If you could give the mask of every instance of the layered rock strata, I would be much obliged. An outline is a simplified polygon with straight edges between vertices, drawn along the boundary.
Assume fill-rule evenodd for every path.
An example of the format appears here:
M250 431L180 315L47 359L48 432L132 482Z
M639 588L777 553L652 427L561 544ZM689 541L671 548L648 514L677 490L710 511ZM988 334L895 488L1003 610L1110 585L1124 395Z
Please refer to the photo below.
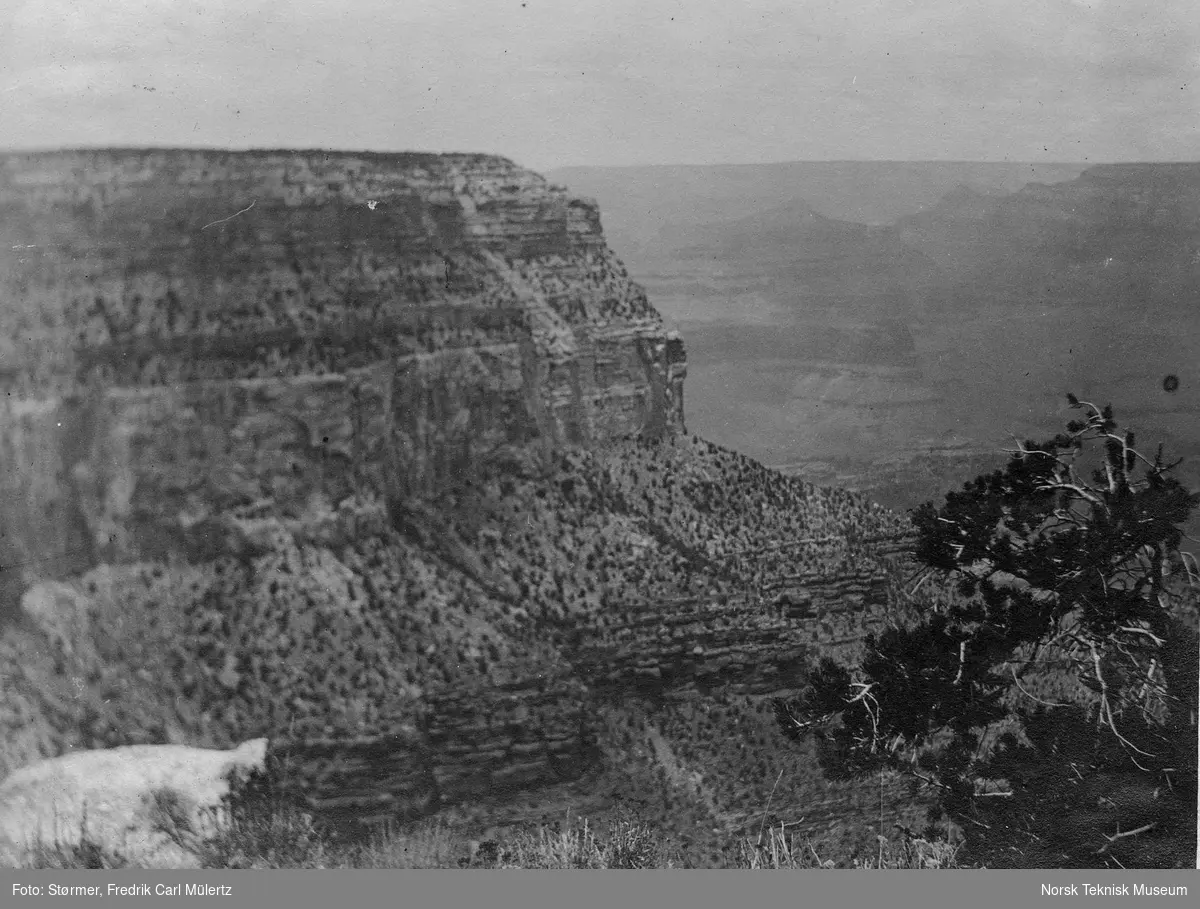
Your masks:
M472 465L507 446L599 442L617 435L662 433L682 428L683 350L604 242L597 207L502 159L475 155L393 155L286 152L98 151L0 156L0 458L4 499L2 561L36 577L67 576L93 564L159 558L167 551L209 554L233 544L217 525L242 513L297 517L313 503L430 494L470 478Z
M695 441L670 454L641 443L683 434L684 351L605 244L596 207L499 158L467 156L110 151L0 156L0 566L0 584L64 654L11 674L26 701L0 724L25 736L18 757L146 738L226 745L229 736L267 735L314 808L362 821L413 816L580 778L598 763L596 709L622 700L689 701L717 691L754 698L793 686L812 648L850 644L887 602L888 521L844 497L820 495ZM641 441L608 446L610 463L553 471L556 457L630 436ZM66 679L88 676L95 704L82 711ZM62 703L32 723L52 679ZM867 521L850 547L847 519Z

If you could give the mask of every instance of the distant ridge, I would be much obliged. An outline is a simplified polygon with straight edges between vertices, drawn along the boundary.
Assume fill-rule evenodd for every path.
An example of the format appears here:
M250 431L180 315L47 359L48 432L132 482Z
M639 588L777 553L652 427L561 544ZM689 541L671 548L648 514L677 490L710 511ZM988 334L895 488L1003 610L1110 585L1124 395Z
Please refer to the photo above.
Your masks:
M617 167L574 167L543 171L547 179L597 200L603 210L605 230L610 243L636 272L641 252L664 226L734 219L801 201L828 218L872 225L887 224L936 204L944 195L960 185L984 193L1011 193L1030 183L1052 184L1074 179L1091 166L1085 163L1040 164L1026 163L827 161L740 165L664 165Z

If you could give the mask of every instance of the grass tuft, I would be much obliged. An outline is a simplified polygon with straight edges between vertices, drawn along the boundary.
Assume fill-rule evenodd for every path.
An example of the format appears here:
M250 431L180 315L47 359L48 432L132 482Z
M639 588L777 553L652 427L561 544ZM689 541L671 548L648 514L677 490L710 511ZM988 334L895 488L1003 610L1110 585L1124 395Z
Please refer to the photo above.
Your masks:
M462 868L528 869L650 869L688 867L678 851L654 826L635 816L623 815L601 828L586 818L567 817L565 823L539 827L480 842L466 838L438 818L402 828L379 828L365 841L354 841L315 820L302 804L259 776L235 784L210 828L198 829L180 794L164 787L148 795L152 827L197 857L203 868L267 869L374 868L403 869ZM897 842L880 837L878 851L845 866L821 857L810 839L791 833L782 823L744 839L724 858L723 867L750 869L832 869L836 867L928 869L957 868L957 844L915 837L906 830ZM135 866L121 851L101 844L88 834L85 815L77 842L37 846L27 867L49 869L109 869Z

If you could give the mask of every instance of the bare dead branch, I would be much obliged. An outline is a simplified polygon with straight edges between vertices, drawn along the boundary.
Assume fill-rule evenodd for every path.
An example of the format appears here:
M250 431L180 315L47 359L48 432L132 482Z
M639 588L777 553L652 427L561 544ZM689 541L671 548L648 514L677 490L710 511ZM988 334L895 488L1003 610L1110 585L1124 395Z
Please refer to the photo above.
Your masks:
M1125 832L1119 832L1110 836L1105 833L1105 837L1108 842L1100 849L1095 853L1099 855L1103 854L1109 850L1114 843L1123 838L1139 835L1157 827L1157 822L1152 822L1133 830Z
M1014 666L1010 665L1010 669L1014 682L1020 691L1032 700L1040 704L1051 707L1063 708L1071 706L1070 704L1054 703L1042 700L1033 695L1020 683Z

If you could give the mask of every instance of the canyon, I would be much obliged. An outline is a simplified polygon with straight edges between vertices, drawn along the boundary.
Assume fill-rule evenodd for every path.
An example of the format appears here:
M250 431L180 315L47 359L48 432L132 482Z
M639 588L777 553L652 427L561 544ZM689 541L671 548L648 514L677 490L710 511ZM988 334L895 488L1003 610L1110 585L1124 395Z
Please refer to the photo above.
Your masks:
M1162 441L1192 485L1200 475L1197 459L1196 314L1200 167L1193 163L1052 164L848 161L681 168L572 168L552 175L599 199L610 243L650 294L667 323L687 337L690 359L686 418L693 432L809 481L851 487L890 507L907 508L934 499L995 464L1015 438L1036 438L1062 421L1066 392L1113 405L1143 440ZM1168 374L1179 380L1173 392L1163 390Z
M148 744L220 748L263 736L288 768L288 783L324 816L360 823L456 814L484 827L556 815L566 808L606 811L625 798L712 842L740 833L761 816L771 775L743 760L748 743L790 770L790 792L773 799L777 810L815 831L843 831L859 812L878 811L880 795L820 780L810 754L777 741L764 697L794 689L812 656L848 649L888 615L908 532L904 518L843 490L816 488L686 433L683 399L685 348L605 241L597 205L503 159L488 156L117 149L0 156L0 492L0 672L1 773L82 749ZM901 788L888 784L889 813L916 810Z
M633 433L658 433L682 427L683 351L603 242L597 209L503 161L479 157L256 155L97 152L6 158L0 166L4 261L3 435L7 501L20 504L5 516L6 562L63 557L67 566L126 562L229 538L214 526L244 511L296 518L314 497L339 502L433 493L506 445L590 443Z

